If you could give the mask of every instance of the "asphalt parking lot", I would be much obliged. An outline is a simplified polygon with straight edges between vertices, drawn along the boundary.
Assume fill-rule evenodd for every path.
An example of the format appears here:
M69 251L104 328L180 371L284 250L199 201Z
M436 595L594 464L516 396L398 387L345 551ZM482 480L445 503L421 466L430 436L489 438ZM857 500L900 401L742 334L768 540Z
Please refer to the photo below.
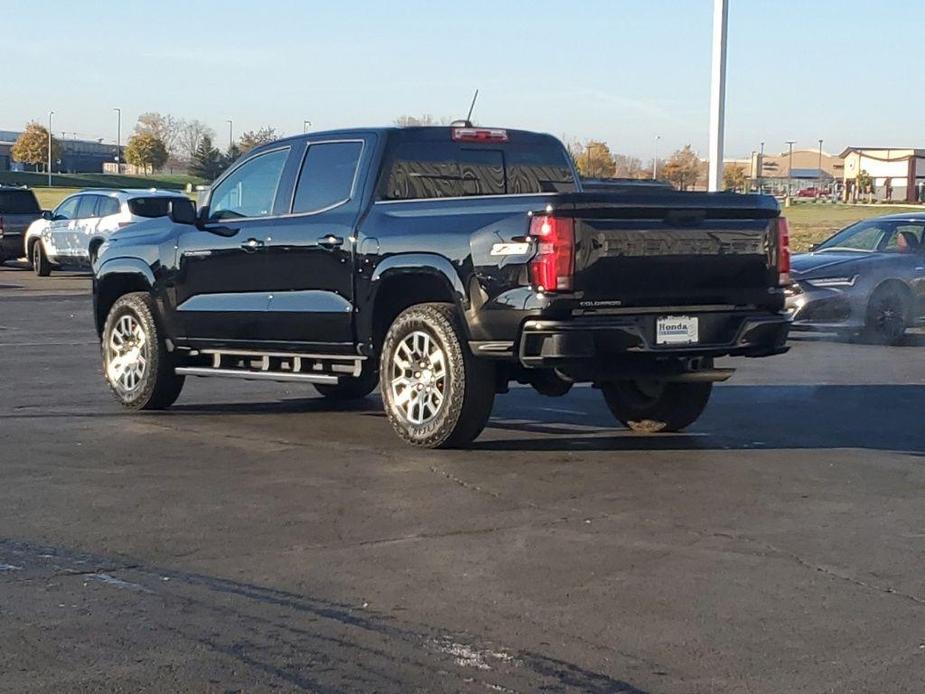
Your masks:
M706 415L686 434L647 438L615 427L598 393L587 387L555 400L521 387L498 399L490 426L470 451L430 452L407 448L394 437L375 397L355 407L333 408L307 387L193 379L171 411L142 415L122 413L104 386L90 314L89 279L59 274L42 280L21 268L3 267L0 278L0 691L284 691L891 692L922 692L925 665L925 335L913 335L904 346L885 348L817 338L796 340L790 355L737 363L742 371L717 389Z

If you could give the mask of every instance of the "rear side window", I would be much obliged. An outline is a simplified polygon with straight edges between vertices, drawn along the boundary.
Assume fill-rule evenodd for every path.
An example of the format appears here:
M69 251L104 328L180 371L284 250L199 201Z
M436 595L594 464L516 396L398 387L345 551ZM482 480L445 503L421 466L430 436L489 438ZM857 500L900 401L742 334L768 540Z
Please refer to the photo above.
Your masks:
M307 151L296 188L292 208L292 213L309 213L327 209L351 199L357 169L362 149L363 142L332 142L328 143L311 144Z
M99 199L97 210L97 216L103 217L118 214L120 211L120 203L116 198L104 196Z
M387 200L423 199L482 195L527 194L554 192L570 192L576 190L572 173L564 154L558 147L529 147L507 146L501 150L461 144L425 141L400 143L396 146L387 165L387 173L380 182L379 198Z
M132 215L147 218L154 218L166 216L169 214L170 201L176 198L167 196L161 196L159 197L146 197L130 199L128 202L129 210Z
M81 195L77 208L76 215L76 219L85 219L97 217L97 204L101 197L96 195Z
M34 194L31 190L9 190L5 191L0 191L0 214L40 214L40 209Z

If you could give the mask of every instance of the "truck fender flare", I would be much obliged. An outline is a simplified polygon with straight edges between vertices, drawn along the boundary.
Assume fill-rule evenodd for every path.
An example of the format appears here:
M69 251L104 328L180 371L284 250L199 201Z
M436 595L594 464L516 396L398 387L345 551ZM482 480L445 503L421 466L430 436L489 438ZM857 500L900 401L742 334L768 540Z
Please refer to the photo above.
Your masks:
M370 302L374 303L377 294L382 285L383 280L397 275L408 274L428 274L443 278L459 309L463 311L467 310L469 302L464 285L458 273L450 261L443 256L429 253L410 253L388 257L377 265L371 277L370 284Z
M153 288L155 283L155 278L153 272L147 263L139 259L124 257L118 257L116 258L108 259L103 262L95 274L95 281L97 285L101 285L109 278L115 275L136 275L142 277L149 288Z

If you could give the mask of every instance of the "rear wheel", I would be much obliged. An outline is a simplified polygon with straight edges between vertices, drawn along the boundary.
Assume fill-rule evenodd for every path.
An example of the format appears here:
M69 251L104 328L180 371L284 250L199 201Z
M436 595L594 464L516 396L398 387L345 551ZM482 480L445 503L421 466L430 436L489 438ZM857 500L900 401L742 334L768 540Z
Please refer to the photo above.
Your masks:
M164 409L174 403L183 388L184 378L175 374L172 356L167 349L164 337L156 322L153 302L149 295L140 292L127 294L116 300L107 317L102 336L103 371L107 382L115 398L127 409L136 410Z
M31 258L34 272L37 276L46 277L51 274L51 265L45 253L43 244L41 240L33 242Z
M370 367L365 366L360 376L355 378L342 378L340 383L334 385L316 384L315 389L324 397L334 401L344 401L362 399L369 395L378 385L379 377L378 371Z
M495 388L494 368L489 362L475 358L468 349L456 311L451 304L429 303L409 307L397 317L386 334L381 353L381 390L385 411L396 433L407 442L420 447L441 448L463 446L476 438L487 423L494 402Z
M866 337L875 342L885 344L898 344L903 338L908 325L909 303L905 293L897 286L886 286L876 290L869 301L866 319Z
M618 420L633 431L644 433L674 432L685 428L698 419L705 409L712 391L713 383L676 383L654 380L636 380L632 381L619 381L602 384L601 389L608 407Z

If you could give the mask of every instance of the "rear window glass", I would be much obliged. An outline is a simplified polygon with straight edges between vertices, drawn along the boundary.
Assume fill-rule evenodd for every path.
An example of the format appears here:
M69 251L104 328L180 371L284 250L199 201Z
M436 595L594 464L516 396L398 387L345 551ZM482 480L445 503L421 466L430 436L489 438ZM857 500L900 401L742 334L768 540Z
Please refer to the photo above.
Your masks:
M319 211L346 201L351 197L354 180L362 148L362 142L330 142L310 145L305 157L303 166L296 189L292 212L297 213L306 213Z
M152 218L167 216L169 213L170 202L174 197L163 196L159 197L152 197L134 198L128 201L129 209L132 214L139 217Z
M40 209L32 190L14 190L12 191L0 191L0 213L7 214L36 214L40 213Z
M496 149L461 144L423 141L401 143L396 146L387 165L387 172L380 183L379 198L389 200L419 199L489 195L571 192L576 189L572 173L564 154L558 147L528 147L508 146Z

